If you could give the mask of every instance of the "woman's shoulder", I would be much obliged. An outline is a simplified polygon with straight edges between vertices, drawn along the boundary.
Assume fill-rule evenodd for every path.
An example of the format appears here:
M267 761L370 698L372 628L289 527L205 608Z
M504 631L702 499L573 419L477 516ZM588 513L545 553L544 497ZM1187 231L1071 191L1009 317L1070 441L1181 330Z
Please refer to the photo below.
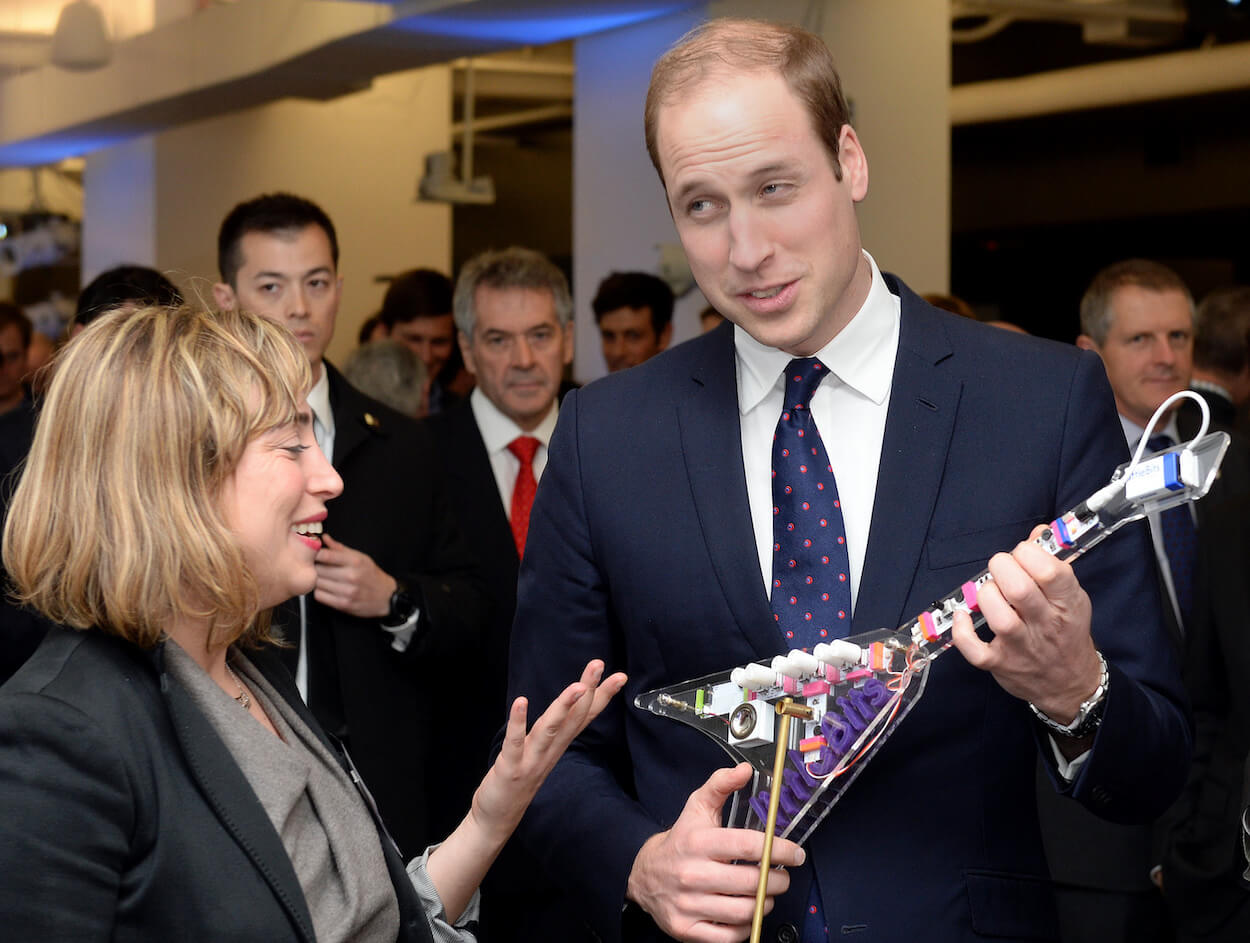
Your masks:
M159 699L159 682L154 660L159 654L145 651L124 640L94 629L80 631L61 627L51 627L40 645L27 661L0 689L0 704L15 698L30 698L79 710L101 723L120 713L133 713L137 701Z

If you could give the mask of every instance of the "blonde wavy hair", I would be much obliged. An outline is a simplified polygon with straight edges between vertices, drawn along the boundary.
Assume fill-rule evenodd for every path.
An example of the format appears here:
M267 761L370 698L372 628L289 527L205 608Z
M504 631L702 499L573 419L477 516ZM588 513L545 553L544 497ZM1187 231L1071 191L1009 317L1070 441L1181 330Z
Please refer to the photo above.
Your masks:
M103 315L63 349L54 362L24 473L14 496L3 541L3 556L17 599L55 622L81 629L93 626L147 648L156 644L175 615L209 619L211 644L269 641L269 612L258 613L259 590L219 506L219 497L249 441L263 432L296 421L312 381L306 354L286 328L249 313L179 308L147 307Z

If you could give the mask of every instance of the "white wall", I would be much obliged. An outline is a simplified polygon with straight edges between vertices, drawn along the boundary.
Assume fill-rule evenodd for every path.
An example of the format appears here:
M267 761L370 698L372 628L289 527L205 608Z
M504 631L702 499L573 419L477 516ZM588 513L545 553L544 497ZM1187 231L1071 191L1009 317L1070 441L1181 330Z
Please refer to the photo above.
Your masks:
M897 273L918 291L945 291L949 280L950 178L948 99L950 68L948 6L926 0L823 0L771 0L764 10L756 0L716 0L688 12L577 40L574 133L574 217L575 293L578 333L574 373L584 382L606 373L589 304L599 280L614 268L656 269L656 244L677 239L657 178L646 155L642 127L643 106L651 65L667 48L704 16L761 16L798 23L821 35L830 47L854 109L854 124L867 154L870 171L869 195L858 211L863 243L884 269ZM675 319L675 342L695 335L702 299L697 290L679 306Z
M340 361L354 345L358 325L379 308L385 287L374 278L422 265L449 271L451 258L451 214L448 206L415 202L414 197L425 153L449 147L451 113L450 69L439 66L379 78L368 90L326 102L285 101L185 126L91 155L87 161L85 227L91 235L84 257L84 278L122 260L152 265L166 272L180 286L209 300L209 287L216 278L216 234L222 218L238 202L274 190L286 190L313 199L330 214L339 235L344 291L336 334L328 355Z

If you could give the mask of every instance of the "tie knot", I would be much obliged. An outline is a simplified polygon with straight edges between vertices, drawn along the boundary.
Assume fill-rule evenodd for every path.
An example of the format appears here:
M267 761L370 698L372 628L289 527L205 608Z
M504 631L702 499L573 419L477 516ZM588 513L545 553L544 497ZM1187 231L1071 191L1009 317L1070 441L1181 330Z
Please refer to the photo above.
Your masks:
M1168 449L1175 445L1174 440L1167 434L1153 436L1147 440L1147 449L1151 452L1157 452Z
M519 460L523 466L532 465L534 456L540 444L540 440L532 436L519 436L510 442L507 447Z
M785 408L806 409L814 392L828 372L824 364L817 357L793 359L786 368Z

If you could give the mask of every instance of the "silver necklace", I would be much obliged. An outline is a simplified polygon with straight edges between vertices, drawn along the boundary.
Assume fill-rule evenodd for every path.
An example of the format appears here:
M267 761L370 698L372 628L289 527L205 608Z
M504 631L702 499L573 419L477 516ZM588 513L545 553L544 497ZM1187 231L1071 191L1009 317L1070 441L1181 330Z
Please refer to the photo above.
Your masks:
M251 697L238 677L230 667L228 663L225 663L225 670L239 689L239 693L233 697L242 707L246 711L250 711Z

